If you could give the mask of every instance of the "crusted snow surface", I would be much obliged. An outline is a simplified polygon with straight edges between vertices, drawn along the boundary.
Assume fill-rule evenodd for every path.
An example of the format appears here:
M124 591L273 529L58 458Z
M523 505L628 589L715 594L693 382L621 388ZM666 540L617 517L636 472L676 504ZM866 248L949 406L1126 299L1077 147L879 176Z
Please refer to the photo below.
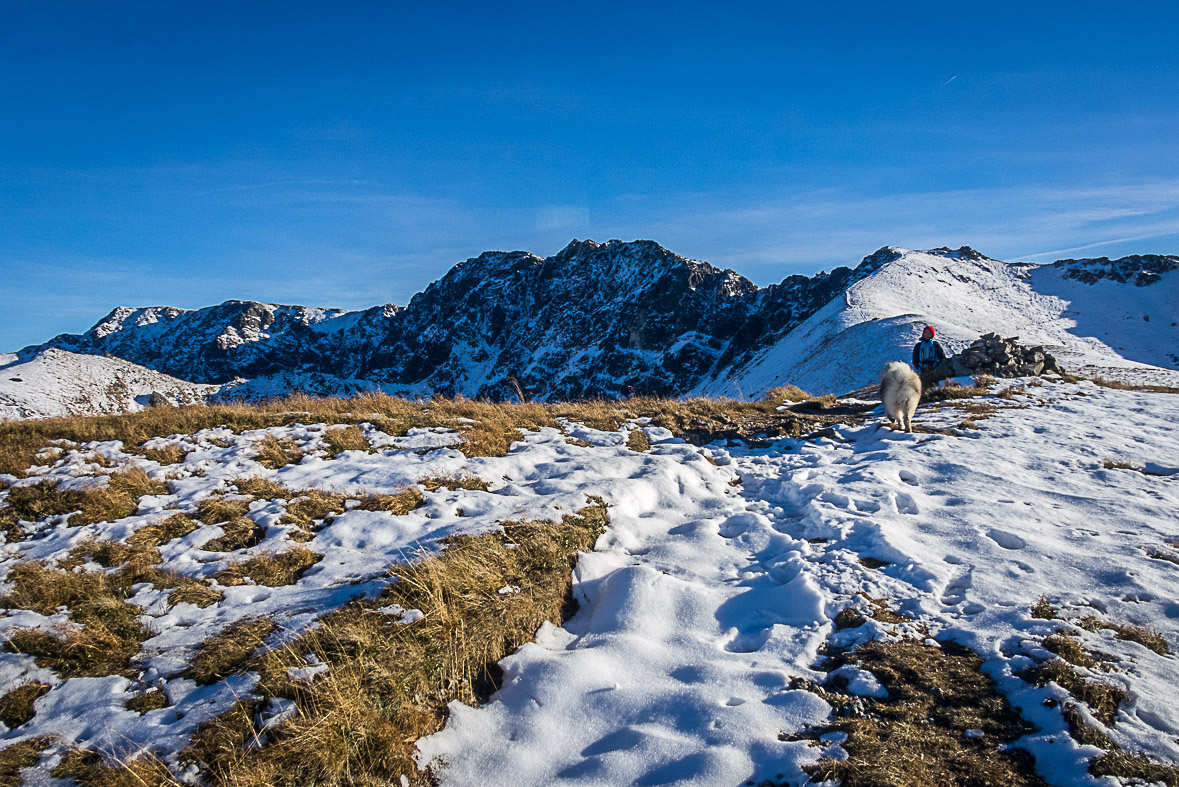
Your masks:
M947 351L958 351L986 332L995 332L1028 345L1044 345L1066 369L1137 382L1179 386L1176 351L1179 346L1179 275L1172 273L1147 287L1105 279L1089 284L1065 277L1063 268L897 249L900 257L852 285L751 362L698 386L694 392L709 395L760 395L776 385L793 384L815 393L843 393L873 382L889 360L907 361L924 325L932 323Z
M833 739L825 751L779 738L829 719L830 709L813 694L788 688L794 675L820 680L818 647L826 640L839 647L897 634L871 619L859 628L835 632L830 620L846 605L870 613L861 592L887 600L914 620L898 632L958 641L977 651L998 688L1038 730L1016 743L1035 755L1037 771L1053 785L1101 784L1087 773L1087 760L1101 752L1070 739L1058 704L1067 696L1054 684L1038 689L1015 674L1051 656L1039 643L1060 627L1072 631L1086 647L1116 657L1111 671L1085 674L1129 689L1110 736L1121 745L1173 763L1179 759L1179 661L1103 632L1089 633L1067 622L1087 616L1157 628L1173 647L1179 642L1178 565L1148 556L1179 535L1179 490L1173 477L1105 468L1105 459L1141 466L1152 457L1179 455L1173 424L1179 416L1179 396L1108 390L1083 384L1031 388L976 431L953 434L903 434L872 424L837 428L832 439L782 441L767 449L708 447L719 467L700 461L697 451L670 440L657 441L638 476L630 462L613 460L618 481L604 492L613 504L610 530L575 569L580 611L562 628L546 624L531 643L504 660L505 684L488 705L477 709L453 703L447 727L419 743L420 763L434 765L443 785L671 784L810 783L801 768L821 756L844 757ZM1029 609L1042 595L1050 599L1063 620L1033 619ZM853 670L854 689L869 696L883 690L871 674ZM947 428L957 419L947 412L922 410L917 422ZM873 570L859 561L869 557L888 564Z
M820 647L907 635L959 641L984 657L983 668L1036 731L1016 744L1034 753L1039 773L1054 785L1100 784L1086 773L1086 761L1100 752L1070 739L1059 706L1064 690L1034 687L1015 674L1048 657L1042 638L1065 627L1086 647L1113 656L1112 669L1085 675L1125 687L1130 692L1109 735L1122 746L1170 762L1179 761L1179 659L1069 623L1086 616L1156 628L1174 646L1179 643L1179 605L1173 595L1179 565L1150 555L1173 554L1179 533L1179 396L1107 389L1085 383L1038 386L990 403L1002 408L978 430L905 435L873 423L835 428L824 439L779 441L767 447L689 446L662 429L634 423L608 433L571 423L529 434L502 458L469 459L451 447L455 434L434 428L399 437L381 432L379 420L361 426L377 453L352 451L327 459L321 423L233 433L224 428L152 440L149 447L179 444L192 452L178 465L160 466L113 443L61 446L15 485L51 478L74 484L101 484L107 463L140 465L169 486L125 519L73 528L53 519L39 524L35 537L1 547L0 577L21 559L60 560L83 538L120 539L230 488L231 478L258 475L298 488L336 489L347 495L395 491L434 475L478 475L491 489L422 491L427 505L403 516L351 509L327 521L307 546L326 557L290 587L217 586L226 599L207 608L166 604L164 592L142 585L130 599L154 634L135 661L143 677L60 678L20 653L0 653L0 679L9 687L35 679L52 685L30 722L0 737L2 745L50 733L64 742L130 755L149 748L172 764L196 727L254 690L248 673L203 688L180 675L200 643L235 620L262 615L281 624L269 643L285 642L348 599L380 592L389 566L451 534L487 532L506 519L559 518L599 494L610 504L610 527L573 572L579 611L562 626L544 624L532 642L505 659L503 688L482 708L453 704L446 728L419 743L420 764L432 766L443 785L674 784L807 783L802 768L822 756L843 757L837 736L818 747L783 739L831 720L831 710L817 695L789 688L793 677L823 680ZM233 561L289 548L282 500L254 501L248 515L267 530L260 545L228 554L201 549L221 528L207 525L160 548L168 569L207 579ZM858 628L835 632L832 620L847 605L872 615L861 593L886 600L913 622L889 627L871 619ZM308 454L300 463L269 471L254 461L256 445L269 436L290 438ZM25 625L52 629L67 617L13 610L0 619L0 634ZM140 716L124 707L128 699L158 685L171 704ZM946 430L962 417L948 410L921 409L917 424ZM864 696L883 691L871 673L850 669L842 676ZM1029 609L1043 595L1058 609L1061 620L1033 619ZM624 446L631 429L644 428L653 448L637 454ZM291 708L278 702L263 713L263 724L278 725ZM388 607L384 612L411 626L421 611ZM309 661L294 676L313 681L321 666ZM1149 470L1108 469L1118 463Z
M148 404L152 393L158 393L171 405L198 403L217 390L217 386L190 383L117 358L78 354L50 348L29 357L18 354L0 354L0 420L76 415L94 415L143 410Z

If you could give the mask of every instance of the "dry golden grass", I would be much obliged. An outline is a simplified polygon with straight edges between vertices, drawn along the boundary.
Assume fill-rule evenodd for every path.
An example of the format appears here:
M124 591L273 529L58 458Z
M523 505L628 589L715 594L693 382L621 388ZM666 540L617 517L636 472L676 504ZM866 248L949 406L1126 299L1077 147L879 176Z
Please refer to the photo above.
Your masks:
M630 431L627 437L626 445L631 451L640 452L644 452L650 449L651 444L646 434L641 429L635 428Z
M157 690L153 690L133 697L126 701L125 705L129 710L133 710L141 715L151 711L161 709L168 706L168 699L165 693Z
M334 457L346 451L363 451L372 453L374 450L359 428L353 425L329 428L325 431L323 439L329 450L330 455Z
M207 551L222 552L230 552L255 546L264 540L267 529L247 517L239 516L226 521L218 522L224 534L204 543L200 548Z
M951 381L940 387L923 389L921 398L922 402L936 402L981 397L990 395L988 388L984 385L979 384L969 387L965 387L955 382Z
M1001 787L1019 787L1044 784L1035 774L1030 755L1004 746L1030 731L980 668L982 660L970 650L947 642L939 647L908 639L890 643L868 642L849 655L831 661L832 669L850 660L875 675L889 693L884 699L863 698L864 712L850 714L812 735L841 731L849 736L841 745L850 757L843 761L823 760L806 770L815 781L839 779L844 787L910 787L914 785L969 785ZM844 688L819 688L816 692L838 707L851 704ZM982 730L982 738L965 738L966 729ZM815 690L815 685L796 680L797 687Z
M191 449L186 448L175 444L171 444L158 448L141 449L140 453L147 459L156 462L162 465L172 465L180 463L184 460Z
M75 783L84 787L179 787L183 784L175 780L164 763L150 755L141 755L133 759L120 761L116 767L110 767L98 753L86 750L76 750L63 753L60 764L51 771L52 776L61 779L73 779Z
M1130 624L1112 622L1089 616L1078 621L1079 626L1087 631L1112 630L1118 639L1137 643L1151 650L1160 655L1170 655L1171 651L1166 640L1159 631Z
M199 648L184 675L203 685L214 683L232 674L242 671L254 652L277 627L272 620L261 618L247 618L235 622L207 641Z
M137 510L140 497L167 493L164 483L152 480L141 468L133 467L111 475L106 486L97 489L75 490L61 489L51 480L11 489L0 508L0 530L7 534L9 542L22 539L25 535L19 521L34 522L51 516L72 514L67 521L70 526L79 526L101 521L111 521L132 515Z
M488 491L489 486L487 482L476 476L466 475L468 476L453 476L449 477L437 476L423 478L417 483L430 492L443 488L454 490Z
M1020 673L1020 677L1038 686L1053 682L1087 705L1098 719L1107 726L1112 725L1116 717L1118 708L1127 697L1126 692L1119 687L1106 683L1086 680L1070 665L1062 660L1052 660Z
M253 477L235 479L231 481L241 494L249 495L256 499L289 499L301 493L290 489L275 481L261 477L255 476Z
M501 679L495 662L532 638L543 621L560 621L570 610L571 566L578 551L589 549L606 524L605 506L599 501L558 523L536 522L504 523L506 533L450 539L446 552L394 570L399 578L378 600L352 603L322 618L320 626L287 645L253 660L238 659L235 666L202 671L215 676L246 669L259 670L261 695L293 698L300 712L267 733L265 745L258 747L252 703L241 703L198 732L183 757L199 764L212 785L369 785L396 783L402 774L416 784L429 783L412 760L415 740L442 727L448 702L455 699L472 704L487 698ZM331 668L310 682L292 681L286 668L307 665L304 656L312 652ZM391 604L423 610L426 617L406 627L376 609ZM255 648L263 635L251 637L237 652ZM507 584L521 588L519 593L500 594L496 591ZM209 653L225 653L224 644L209 644Z
M279 520L280 524L292 524L298 529L289 535L292 540L301 541L309 541L327 518L345 512L345 499L342 495L315 490L307 490L289 502L285 512Z
M288 438L278 438L272 435L267 435L257 446L256 461L264 467L271 469L275 469L301 461L304 455L296 443Z
M183 514L176 514L160 522L142 527L127 539L128 544L135 547L157 547L177 538L184 536L198 528L200 525Z
M231 564L217 574L216 579L221 585L230 586L246 584L248 579L256 584L274 587L294 584L312 566L324 557L300 545L279 553L271 553L254 556L243 562Z
M1071 664L1090 669L1095 668L1099 662L1091 656L1081 645L1078 641L1066 632L1059 632L1045 638L1042 643L1045 648Z
M47 737L42 737L23 740L6 746L0 750L0 787L21 787L24 783L20 773L22 769L34 766L40 758L41 753L50 746L51 739Z
M1135 784L1150 784L1159 783L1172 787L1179 787L1179 769L1171 765L1164 765L1153 762L1144 753L1116 750L1091 762L1089 770L1095 776L1113 776Z
M196 517L205 524L219 524L246 516L250 508L251 499L231 499L223 497L210 497L198 502Z
M32 719L35 714L34 702L52 688L47 684L35 682L26 682L10 690L0 698L0 720L10 729L15 729Z
M438 397L425 404L378 394L363 394L349 399L308 397L301 395L255 404L150 408L140 412L106 416L41 419L0 423L0 472L20 476L34 463L35 453L55 440L87 441L120 440L126 445L140 445L154 437L196 433L200 430L225 426L238 432L299 423L354 424L378 419L383 432L402 436L415 427L444 427L458 430L464 441L459 447L468 456L502 456L522 431L557 425L561 416L599 429L616 429L629 418L653 417L652 424L670 429L677 434L769 426L779 434L804 434L814 426L815 419L776 410L783 402L802 402L817 399L792 386L773 390L756 402L716 399L677 400L643 397L611 402L602 400L549 405L500 403ZM275 438L278 450L270 449L269 461L288 463L293 458ZM225 443L212 438L211 444Z
M1041 596L1031 608L1031 614L1033 618L1050 620L1057 619L1057 615L1055 610L1051 605L1050 601L1047 596Z
M14 586L13 591L0 600L0 605L10 608L28 609L46 615L52 614L60 606L66 607L76 627L63 628L54 634L34 629L19 629L10 635L5 648L35 656L39 665L53 669L65 677L92 677L123 673L142 642L152 634L137 621L141 610L125 601L136 578L136 572L86 572L49 569L42 564L30 561L18 564L11 569L8 579Z
M1168 393L1173 394L1179 393L1179 387L1171 387L1158 385L1142 384L1136 384L1104 378L1098 377L1092 379L1093 382L1100 386L1112 389L1142 392Z
M425 499L417 489L407 489L398 493L387 495L369 495L362 498L358 507L360 510L388 512L395 515L404 515L424 505Z

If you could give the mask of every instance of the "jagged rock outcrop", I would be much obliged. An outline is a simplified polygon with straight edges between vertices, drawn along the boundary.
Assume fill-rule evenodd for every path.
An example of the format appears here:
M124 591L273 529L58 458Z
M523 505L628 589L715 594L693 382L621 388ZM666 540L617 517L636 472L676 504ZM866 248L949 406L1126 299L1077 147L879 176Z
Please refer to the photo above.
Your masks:
M1106 257L1083 259L1065 259L1054 262L1053 267L1064 269L1063 274L1066 278L1073 279L1086 284L1095 284L1104 279L1121 283L1132 283L1136 286L1143 287L1159 282L1162 274L1179 269L1179 257L1170 255L1132 255L1113 261Z

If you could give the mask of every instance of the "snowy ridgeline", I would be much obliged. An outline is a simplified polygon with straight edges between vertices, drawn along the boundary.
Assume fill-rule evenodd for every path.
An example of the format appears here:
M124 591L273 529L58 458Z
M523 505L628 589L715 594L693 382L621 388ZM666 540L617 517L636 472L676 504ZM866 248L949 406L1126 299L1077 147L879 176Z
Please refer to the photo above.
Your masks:
M1038 689L1015 674L1053 657L1042 641L1065 627L1087 648L1111 657L1111 668L1090 675L1129 691L1107 734L1122 746L1174 764L1179 758L1179 659L1067 623L1085 617L1156 628L1173 647L1179 643L1178 565L1168 560L1179 537L1179 396L1104 389L1084 382L1030 387L1009 397L980 399L998 410L977 429L954 429L964 414L952 409L921 410L916 423L936 432L901 434L868 422L811 441L784 439L764 448L694 447L642 423L605 433L575 425L531 433L502 458L468 459L452 448L457 435L436 429L393 438L371 424L362 428L378 452L325 457L323 425L294 426L234 434L226 429L156 440L150 446L179 445L190 451L180 465L159 466L112 443L66 447L22 480L4 479L19 486L50 477L73 485L99 484L108 464L137 464L167 483L167 493L143 499L132 517L73 528L52 520L35 525L36 537L3 547L5 574L20 560L61 560L83 539L120 539L228 489L228 478L259 475L295 488L331 489L348 495L395 491L431 475L475 475L490 483L490 489L424 492L426 505L404 516L354 508L331 519L306 546L325 557L292 586L218 586L225 599L204 609L184 603L169 607L161 591L142 585L131 598L154 635L141 648L142 678L61 678L20 653L0 654L0 680L7 688L34 679L51 685L31 722L7 733L2 744L42 735L58 735L63 745L131 753L149 748L171 762L196 727L250 693L257 677L246 673L203 688L180 674L200 642L237 619L261 615L281 624L269 644L285 641L352 597L376 594L387 583L382 572L414 547L453 534L491 531L505 519L553 518L600 494L609 504L610 527L574 569L578 613L561 628L546 623L530 643L503 661L504 687L482 708L453 705L445 730L419 742L420 763L434 767L442 784L471 785L805 783L804 766L842 753L836 737L817 747L791 736L829 722L833 709L815 694L791 687L796 678L824 681L820 648L910 635L957 641L983 656L983 670L1035 730L1019 742L1052 785L1096 784L1085 764L1100 751L1069 738L1061 709L1068 695L1053 683ZM202 550L223 528L204 526L160 547L168 569L202 580L248 555L292 548L281 500L251 502L249 516L266 530L260 544L232 553ZM255 448L268 436L290 438L308 455L299 463L269 471L255 461ZM66 617L13 610L0 620L0 630L62 624ZM139 715L124 704L150 685L166 692L169 706ZM843 668L851 691L873 697L883 689L871 673ZM884 600L911 622L884 624L862 594ZM864 612L863 624L837 631L832 620L848 606ZM643 427L653 446L642 454L626 449L628 432ZM1036 619L1030 609L1045 596L1063 620Z
M735 273L676 255L652 242L584 241L546 259L523 252L491 252L460 264L403 308L388 306L354 312L236 301L195 311L170 308L118 309L82 336L64 335L0 361L0 418L138 409L156 384L169 402L181 388L226 398L259 400L296 392L336 396L365 391L427 397L434 393L514 399L518 383L528 395L546 401L639 394L758 397L777 385L793 384L814 393L848 393L873 381L889 360L906 360L925 323L934 324L947 348L957 352L987 332L1020 339L1022 345L1043 345L1070 372L1179 387L1179 256L1068 261L1042 266L995 261L969 249L916 251L885 247L855 266L759 288ZM186 380L148 379L149 371L98 363L103 354ZM59 351L50 362L36 356L49 347ZM58 374L72 362L77 373Z

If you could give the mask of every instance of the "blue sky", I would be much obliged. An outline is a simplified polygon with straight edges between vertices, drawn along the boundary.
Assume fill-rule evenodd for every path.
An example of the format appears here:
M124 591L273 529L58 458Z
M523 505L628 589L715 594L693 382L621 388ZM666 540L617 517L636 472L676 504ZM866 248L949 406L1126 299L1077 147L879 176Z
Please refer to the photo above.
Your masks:
M55 2L0 0L0 350L87 328L116 305L204 306L234 298L351 308L406 300L457 262L488 249L524 249L550 255L575 238L651 238L678 253L735 269L760 284L857 261L884 244L915 248L967 244L998 258L1044 262L1063 257L1179 252L1179 60L1172 51L1179 6L1162 2L1109 3L539 3Z

